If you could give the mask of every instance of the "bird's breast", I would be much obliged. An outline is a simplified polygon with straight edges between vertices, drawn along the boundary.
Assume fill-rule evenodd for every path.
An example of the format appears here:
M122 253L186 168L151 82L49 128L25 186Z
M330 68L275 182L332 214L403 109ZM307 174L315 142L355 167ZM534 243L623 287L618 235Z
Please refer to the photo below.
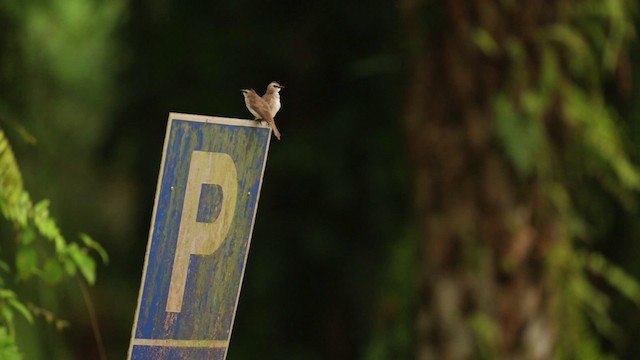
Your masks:
M272 101L271 107L272 109L272 114L274 114L274 115L279 111L281 107L281 103L280 98L279 96L275 96Z

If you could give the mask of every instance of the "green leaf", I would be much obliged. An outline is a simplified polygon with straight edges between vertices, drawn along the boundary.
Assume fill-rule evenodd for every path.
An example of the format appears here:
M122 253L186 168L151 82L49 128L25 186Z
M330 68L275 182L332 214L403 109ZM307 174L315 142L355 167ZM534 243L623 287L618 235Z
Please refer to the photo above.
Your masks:
M494 130L503 147L506 154L514 168L522 175L527 176L532 173L541 154L544 138L542 126L537 115L542 111L543 106L541 98L529 93L523 95L524 111L516 109L512 102L504 96L499 96L494 103L495 118L494 125Z
M33 323L33 317L31 313L27 308L26 306L16 299L9 299L8 302L11 306L21 314L29 323Z
M0 270L2 270L7 273L11 272L10 271L10 268L8 264L5 262L1 260L0 261Z
M616 123L616 118L607 108L602 97L589 95L577 86L565 86L562 91L567 103L564 109L565 115L569 121L580 126L582 133L582 138L587 148L593 152L593 156L599 158L610 166L623 188L634 190L640 189L640 171L636 165L632 163L625 151L620 130Z
M623 269L617 266L605 258L602 254L596 253L585 254L585 265L590 271L602 277L608 284L637 305L640 306L640 281L635 278Z
M75 263L72 258L68 258L64 257L63 264L65 272L70 276L75 276L77 272L77 268Z
M3 131L0 128L0 172L2 181L0 181L0 210L5 218L11 221L15 225L21 228L25 227L27 223L27 216L28 212L31 208L31 204L28 193L24 189L22 176L12 149Z
M83 276L91 286L95 283L96 273L96 264L94 260L75 244L71 244L68 248L71 257Z
M13 290L5 289L0 289L0 299L6 299L15 298L16 296L15 292L11 291Z
M27 227L21 232L22 236L21 241L23 245L27 245L31 244L36 237L36 233L33 231L31 227Z
M38 257L37 253L35 249L31 247L23 247L18 250L16 257L16 269L18 278L22 280L27 280L33 275L38 273Z
M559 56L553 47L543 47L542 62L540 78L540 93L547 103L549 103L551 98L557 90L559 80L561 79L560 71L561 72L559 61Z
M15 338L9 334L9 332L7 328L3 326L0 326L0 359L7 360L21 360L22 356L19 351L15 343Z
M588 43L581 32L573 26L558 23L548 26L543 33L550 40L558 44L569 54L572 54L567 58L571 61L571 65L569 68L575 73L580 75L585 74L587 70L592 70L596 67L596 63Z
M500 50L496 42L490 33L484 28L478 27L472 31L471 36L471 40L485 55L493 57L499 54Z
M10 307L5 304L4 304L0 306L0 312L2 315L2 317L7 324L10 324L10 326L13 326L14 314Z
M64 271L59 261L53 258L47 258L44 265L41 275L42 279L46 282L50 284L55 284L63 280L64 275Z
M478 340L479 353L483 354L482 359L492 359L497 357L497 345L499 341L499 328L495 320L487 314L476 312L469 317L469 324Z
M98 253L102 260L104 264L108 264L109 259L108 255L106 251L99 243L94 240L88 235L84 233L80 233L79 236L80 238L86 246L94 250Z
M55 246L57 252L62 252L66 244L54 219L50 216L49 209L49 200L45 199L37 203L33 208L33 216L35 225L42 236L54 242Z

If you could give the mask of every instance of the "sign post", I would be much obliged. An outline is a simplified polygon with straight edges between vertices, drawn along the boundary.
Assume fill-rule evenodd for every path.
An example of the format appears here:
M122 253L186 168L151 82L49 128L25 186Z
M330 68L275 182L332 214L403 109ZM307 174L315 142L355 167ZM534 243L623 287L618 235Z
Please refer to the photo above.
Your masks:
M229 342L252 233L271 134L270 128L255 121L173 113L169 117L140 290L129 350L128 359L225 359Z

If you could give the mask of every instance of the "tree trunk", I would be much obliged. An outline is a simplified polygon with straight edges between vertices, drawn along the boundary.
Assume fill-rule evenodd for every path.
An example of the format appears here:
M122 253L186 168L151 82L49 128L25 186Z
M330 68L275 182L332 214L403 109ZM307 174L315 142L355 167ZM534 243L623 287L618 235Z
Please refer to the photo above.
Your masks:
M494 45L510 35L533 47L532 35L537 25L549 21L548 2L520 2L509 7L496 0L478 2L454 0L441 3L416 0L399 0L409 38L411 75L405 117L411 157L415 171L415 196L419 222L422 226L422 272L421 302L417 318L417 358L445 360L484 358L515 359L548 359L552 357L557 330L552 318L545 258L551 246L561 240L561 231L553 212L542 199L539 176L517 171L496 139L493 121L495 99L504 86L509 64L504 56L490 56ZM552 115L545 120L545 128L555 127ZM531 63L531 76L535 77L536 67Z

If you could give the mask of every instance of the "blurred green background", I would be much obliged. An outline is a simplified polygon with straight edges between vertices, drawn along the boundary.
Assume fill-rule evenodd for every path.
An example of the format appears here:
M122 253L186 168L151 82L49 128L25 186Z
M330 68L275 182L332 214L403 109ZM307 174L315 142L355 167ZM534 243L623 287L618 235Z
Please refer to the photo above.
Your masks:
M420 179L408 112L419 68L416 56L435 57L444 52L436 40L453 33L456 8L464 8L463 2L404 1L284 0L208 2L200 1L0 0L0 123L16 153L26 186L34 199L51 199L51 210L65 234L88 233L105 247L111 258L107 266L98 265L97 282L90 290L109 360L126 356L138 293L168 113L179 112L251 119L239 89L253 86L260 94L273 79L285 86L277 121L283 141L272 141L228 359L416 359L418 306L425 294L420 288L422 225L429 221L414 210L419 199ZM597 174L581 185L574 205L587 225L580 247L599 252L635 277L640 276L637 189L612 182L599 183ZM99 355L86 306L74 285L27 293L71 325L60 332L41 318L34 326L22 325L17 340L26 359L99 359ZM619 115L614 118L626 157L635 164L640 152L640 101L636 71L640 61L637 39L620 38L611 62L613 71L595 75L596 81L575 80L586 89L598 89L603 95L603 107ZM605 283L594 282L611 299L607 313L617 325L617 335L597 337L597 345L618 358L631 359L639 352L640 313L634 304ZM630 1L604 1L614 14L624 16L635 30L639 20ZM499 11L495 23L509 24L511 1L489 1ZM426 84L443 98L455 98L455 84ZM476 45L488 53L497 45L483 32L475 32ZM560 5L543 3L537 11L553 14ZM3 224L2 243L12 242L11 229ZM407 9L417 4L419 22L410 20ZM510 77L510 66L507 62L494 77ZM616 17L605 18L605 28L614 31ZM593 1L558 1L567 4L593 6ZM482 5L467 16L474 20ZM605 32L602 42L614 41ZM530 134L513 140L521 144ZM487 87L486 93L505 91ZM26 131L37 141L27 141Z

